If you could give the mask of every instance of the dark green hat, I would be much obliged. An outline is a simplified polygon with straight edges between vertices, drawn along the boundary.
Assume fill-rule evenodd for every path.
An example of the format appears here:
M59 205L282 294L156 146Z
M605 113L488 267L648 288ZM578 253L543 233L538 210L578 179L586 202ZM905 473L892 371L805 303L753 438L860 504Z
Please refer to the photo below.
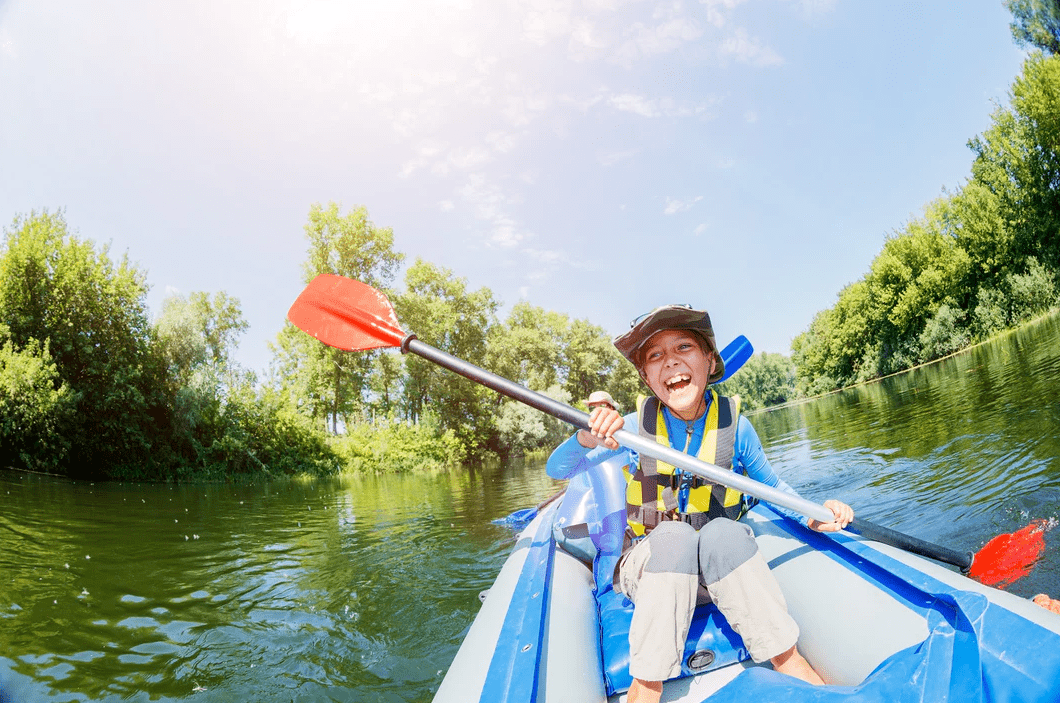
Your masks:
M724 362L717 350L714 333L707 311L695 310L686 305L665 305L633 320L629 331L613 340L614 345L625 358L637 366L636 355L652 336L661 331L674 329L689 330L698 334L705 341L708 348L715 358L715 370L708 383L715 383L724 376Z

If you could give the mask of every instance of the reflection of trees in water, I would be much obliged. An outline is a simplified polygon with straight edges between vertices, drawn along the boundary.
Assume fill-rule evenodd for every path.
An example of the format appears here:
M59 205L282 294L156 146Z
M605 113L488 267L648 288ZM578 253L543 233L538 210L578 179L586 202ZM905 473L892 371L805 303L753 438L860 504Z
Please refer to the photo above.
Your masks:
M933 364L806 402L755 415L752 419L767 445L769 456L797 457L788 470L807 471L822 481L821 470L807 469L807 462L826 461L833 472L845 472L852 486L878 488L904 496L911 506L952 504L955 500L986 511L988 505L1037 490L1044 483L1060 481L1060 442L1054 436L1060 413L1055 399L1060 392L1060 352L1054 343L1060 333L1060 316L1053 315L1002 337Z

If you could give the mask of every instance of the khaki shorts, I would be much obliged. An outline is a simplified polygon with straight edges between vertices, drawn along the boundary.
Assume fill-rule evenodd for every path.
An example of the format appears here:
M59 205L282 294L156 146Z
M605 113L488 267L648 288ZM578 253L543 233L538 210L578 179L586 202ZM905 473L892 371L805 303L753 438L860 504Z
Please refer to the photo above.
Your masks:
M680 675L685 642L701 585L743 641L753 661L764 662L790 649L798 640L798 627L788 613L783 595L747 526L727 520L714 520L697 532L685 523L662 523L629 550L619 563L616 587L635 604L630 631L630 673L635 678L647 681L663 681Z

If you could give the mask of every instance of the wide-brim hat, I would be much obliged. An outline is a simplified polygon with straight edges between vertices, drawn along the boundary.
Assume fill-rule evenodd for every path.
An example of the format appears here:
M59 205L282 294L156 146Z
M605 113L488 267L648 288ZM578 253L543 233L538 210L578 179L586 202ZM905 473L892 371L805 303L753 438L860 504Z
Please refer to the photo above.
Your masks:
M618 410L620 406L607 391L593 391L585 402L587 406L593 403L598 403L605 402L611 405L616 410Z
M706 342L708 350L712 353L715 359L715 371L707 381L714 384L724 376L724 361L718 352L714 333L709 315L706 311L696 310L684 305L666 305L658 308L634 320L629 331L613 340L614 345L624 357L639 368L636 359L637 352L644 346L651 337L661 331L674 329L689 330L698 334Z

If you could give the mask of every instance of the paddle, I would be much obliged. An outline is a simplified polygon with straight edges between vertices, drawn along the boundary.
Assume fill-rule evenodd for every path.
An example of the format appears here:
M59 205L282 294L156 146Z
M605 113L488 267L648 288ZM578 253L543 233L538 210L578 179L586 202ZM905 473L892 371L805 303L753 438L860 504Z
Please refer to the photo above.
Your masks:
M588 428L588 414L475 366L424 343L401 329L392 306L384 294L368 285L340 276L324 274L314 279L298 297L288 312L288 318L292 323L329 346L351 351L390 347L399 348L404 353L413 353L507 396L564 421L580 429ZM709 481L724 485L822 522L830 522L833 518L832 512L823 506L705 462L625 430L621 430L613 436L619 444L683 469ZM874 540L923 556L960 567L965 573L972 567L974 555L933 544L869 522L861 518L856 518L846 529Z

